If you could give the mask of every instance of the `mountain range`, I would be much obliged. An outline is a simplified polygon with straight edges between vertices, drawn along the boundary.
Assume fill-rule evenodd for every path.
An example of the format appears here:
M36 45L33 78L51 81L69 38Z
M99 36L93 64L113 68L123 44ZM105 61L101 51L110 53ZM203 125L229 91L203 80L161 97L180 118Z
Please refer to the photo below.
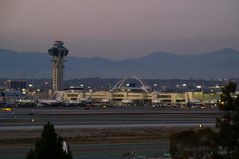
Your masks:
M202 53L197 55L178 55L173 53L161 52L155 52L143 57L120 60L116 61L98 57L89 58L81 57L74 57L70 56L66 57L64 75L66 79L95 77L108 78L121 78L130 75L135 75L141 78L152 78L167 79L171 78L186 79L191 77L204 79L227 78L237 78L239 74L239 51L227 48L225 48L218 51L206 53ZM51 62L48 53L28 52L20 52L4 49L0 49L0 77L15 78L51 78Z

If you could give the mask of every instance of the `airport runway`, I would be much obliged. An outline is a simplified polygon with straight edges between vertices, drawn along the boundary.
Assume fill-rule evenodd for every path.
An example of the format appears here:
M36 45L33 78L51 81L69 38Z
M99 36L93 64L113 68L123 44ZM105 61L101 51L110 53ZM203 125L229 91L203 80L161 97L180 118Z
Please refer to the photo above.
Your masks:
M214 126L215 124L216 118L220 117L223 115L220 111L210 109L208 110L200 110L192 109L188 110L182 109L167 109L163 108L159 109L152 108L130 109L132 108L118 109L97 109L87 110L76 108L16 108L8 112L0 110L0 130L4 130L35 129L41 129L44 124L49 121L55 124L55 127L64 129L71 128L113 128L136 127L183 127L181 126L190 127L196 127L200 124L203 124L205 126Z
M207 127L215 127L216 118L221 117L223 113L214 109L193 109L161 108L139 108L135 109L131 108L101 109L95 109L86 110L83 108L13 108L13 110L8 112L0 110L0 132L5 134L11 132L27 132L31 130L40 130L47 121L54 123L56 129L64 129L68 130L85 128L95 130L99 128L160 128L164 129L178 127L199 127L200 124ZM161 141L149 142L145 141L140 143L122 143L86 144L71 144L71 149L75 159L93 159L97 158L108 159L120 159L124 152L134 151L139 152L140 155L155 154L153 157L158 156L164 152L168 152L169 145L168 141ZM0 159L23 159L25 155L29 150L30 146L13 145L9 146L0 145Z
M215 122L210 123L206 122L200 122L198 123L192 122L188 123L171 123L153 124L104 124L86 125L55 125L55 128L58 129L89 129L108 128L158 128L163 127L161 128L178 127L187 127L189 128L198 127L201 125L205 127L211 127L215 126ZM40 125L26 125L28 126L23 125L21 126L2 126L0 127L0 131L5 130L40 130L44 127Z

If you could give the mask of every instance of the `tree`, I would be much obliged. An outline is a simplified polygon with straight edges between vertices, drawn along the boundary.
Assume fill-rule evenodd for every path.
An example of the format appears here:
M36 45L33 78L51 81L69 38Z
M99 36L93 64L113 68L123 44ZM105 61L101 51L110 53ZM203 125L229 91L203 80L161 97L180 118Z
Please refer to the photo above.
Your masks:
M238 158L239 150L239 98L235 93L237 86L235 82L230 82L222 88L221 103L220 101L219 106L220 110L224 111L225 115L221 118L217 119L217 126L219 129L219 131L217 135L217 143L220 149L221 155L224 158Z
M231 111L235 111L238 103L235 103L236 99L235 101L236 98L232 96L235 93L236 89L237 86L235 82L229 82L228 84L222 87L221 102L219 104L219 109L223 111L229 112Z
M215 132L214 132L209 128L202 128L204 129L199 129L196 131L192 129L191 130L187 130L175 133L170 137L170 152L173 158L178 159L186 159L190 158L197 159L208 159L215 158L217 151L214 141L215 136Z
M34 149L31 149L27 154L26 159L72 159L72 156L70 151L68 149L68 153L63 150L63 139L62 137L57 135L54 128L54 125L49 122L44 126L42 133L41 134L41 138L37 141L36 141Z

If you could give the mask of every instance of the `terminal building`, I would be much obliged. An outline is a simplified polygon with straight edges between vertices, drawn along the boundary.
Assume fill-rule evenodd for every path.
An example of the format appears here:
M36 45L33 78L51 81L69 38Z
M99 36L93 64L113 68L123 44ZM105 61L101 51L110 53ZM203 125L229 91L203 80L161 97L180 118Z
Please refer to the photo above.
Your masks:
M61 91L56 91L56 99L61 102L68 103L76 103L74 104L85 102L90 102L94 103L114 105L121 106L129 105L136 106L140 105L163 106L185 106L190 104L193 105L214 105L220 98L220 94L208 94L201 92L193 92L173 93L169 93L153 91L150 87L141 80L135 76L131 76L121 80L115 84L111 90L107 91L94 91L90 90L86 91L83 87L70 87L69 89L65 89ZM130 83L133 79L134 82Z
M6 83L6 88L10 90L22 91L22 89L26 89L27 87L26 81L24 80L7 80Z

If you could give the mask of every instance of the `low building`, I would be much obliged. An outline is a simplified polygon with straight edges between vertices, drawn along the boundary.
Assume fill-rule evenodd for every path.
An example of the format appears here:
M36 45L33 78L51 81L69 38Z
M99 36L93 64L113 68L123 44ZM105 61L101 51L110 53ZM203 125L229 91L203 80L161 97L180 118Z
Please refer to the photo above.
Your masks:
M151 90L146 84L135 76L130 76L141 84L140 86L136 86L136 84L125 84L125 82L128 78L120 80L111 90L107 91L85 91L83 87L79 88L80 87L74 87L60 91L56 92L56 99L63 102L70 103L75 103L88 102L90 101L94 103L108 103L114 105L143 105L166 106L184 106L189 103L193 105L197 103L204 104L215 104L220 98L220 94L205 94L202 92L194 92L172 93L156 92Z

